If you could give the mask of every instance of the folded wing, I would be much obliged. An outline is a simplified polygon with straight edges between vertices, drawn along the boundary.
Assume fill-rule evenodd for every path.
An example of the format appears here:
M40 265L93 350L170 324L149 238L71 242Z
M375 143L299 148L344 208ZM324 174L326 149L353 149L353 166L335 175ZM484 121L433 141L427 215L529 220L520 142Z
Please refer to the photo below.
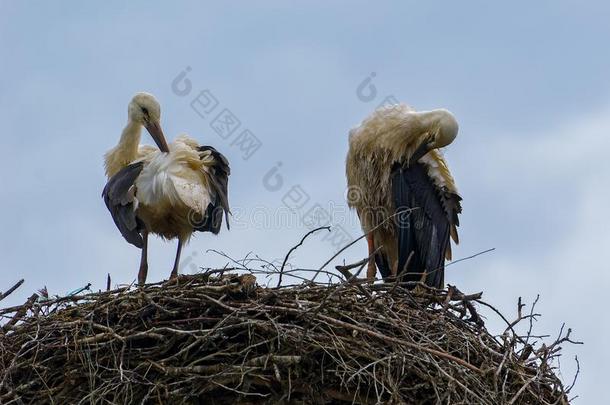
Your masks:
M102 196L107 207L117 227L125 239L131 244L139 248L143 247L143 240L140 231L144 227L141 221L136 215L136 211L138 204L135 183L143 168L144 162L139 162L127 166L110 178L103 190Z
M461 198L456 194L438 188L427 174L427 169L423 164L416 162L406 166L397 164L392 171L392 190L395 206L399 213L396 219L398 238L398 273L406 272L406 281L425 281L427 285L442 289L444 282L444 260L451 257L450 238L452 234L458 235L455 229L458 225L457 216L461 209L460 204Z
M228 215L230 212L228 198L228 177L230 174L230 169L228 161L224 156L214 148L210 146L200 146L197 149L209 182L212 199L206 210L203 220L195 229L199 231L209 231L215 234L219 232L222 222L223 214L225 218L227 229L229 229Z

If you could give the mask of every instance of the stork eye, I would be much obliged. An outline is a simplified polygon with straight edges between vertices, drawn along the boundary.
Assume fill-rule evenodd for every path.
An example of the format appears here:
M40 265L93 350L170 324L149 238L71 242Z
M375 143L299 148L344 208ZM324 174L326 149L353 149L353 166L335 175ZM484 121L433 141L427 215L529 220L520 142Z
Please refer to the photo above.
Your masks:
M147 117L149 114L149 112L147 108L143 107L142 106L142 111Z

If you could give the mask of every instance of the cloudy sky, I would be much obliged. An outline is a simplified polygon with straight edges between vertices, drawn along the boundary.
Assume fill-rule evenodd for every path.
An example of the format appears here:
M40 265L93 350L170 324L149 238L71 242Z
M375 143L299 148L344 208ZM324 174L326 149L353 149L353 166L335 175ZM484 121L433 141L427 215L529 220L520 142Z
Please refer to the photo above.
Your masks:
M235 214L232 230L218 236L198 235L185 250L183 273L225 264L227 260L206 250L218 249L237 259L251 252L271 261L279 259L307 232L312 213L329 216L334 233L314 237L292 257L294 267L316 268L335 252L337 245L360 235L355 215L346 210L344 168L348 131L385 99L404 101L418 109L447 108L459 118L461 134L445 153L464 199L460 230L462 243L453 253L458 259L494 247L496 251L447 268L446 281L467 292L484 291L485 299L511 315L519 295L529 304L540 293L538 332L556 334L564 321L586 345L567 349L562 364L565 382L572 380L575 353L579 356L582 371L576 390L580 404L598 403L606 395L609 328L604 299L610 275L604 252L610 246L608 210L610 175L606 155L610 142L610 35L608 3L567 1L513 2L498 6L479 0L448 5L440 2L309 2L291 6L284 2L234 2L224 5L194 3L106 2L104 9L78 2L28 3L0 0L0 213L0 291L25 277L25 285L2 304L16 304L45 284L52 294L63 294L91 282L96 289L103 288L108 271L117 285L134 281L140 253L121 238L99 196L105 183L101 155L115 144L126 121L126 106L134 92L145 90L155 94L162 104L164 131L169 138L185 132L223 152L231 160L230 199ZM151 242L149 281L158 281L169 276L175 247L173 243ZM232 114L241 124L231 133L216 133L213 122L219 114ZM338 258L352 262L366 256L366 245L360 242ZM498 333L502 324L490 318L488 326Z

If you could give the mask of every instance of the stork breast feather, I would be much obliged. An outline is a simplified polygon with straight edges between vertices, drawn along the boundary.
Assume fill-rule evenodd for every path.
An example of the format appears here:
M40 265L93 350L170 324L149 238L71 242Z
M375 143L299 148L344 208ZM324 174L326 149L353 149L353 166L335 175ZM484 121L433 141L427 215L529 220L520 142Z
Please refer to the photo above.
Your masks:
M199 214L204 214L211 200L210 192L207 187L203 184L202 180L197 173L191 170L187 170L183 174L170 176L176 193L180 200L187 206Z
M137 191L140 203L152 206L168 202L174 206L181 203L200 214L204 213L211 200L211 195L203 178L204 174L199 170L194 170L191 165L190 155L184 151L176 151L168 155L158 154L147 164L137 181ZM192 153L198 163L198 154Z

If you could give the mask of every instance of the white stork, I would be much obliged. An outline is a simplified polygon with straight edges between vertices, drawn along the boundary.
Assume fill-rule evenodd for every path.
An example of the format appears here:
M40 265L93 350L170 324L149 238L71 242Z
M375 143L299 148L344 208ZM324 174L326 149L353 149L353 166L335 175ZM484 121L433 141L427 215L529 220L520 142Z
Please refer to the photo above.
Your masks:
M108 180L102 195L116 225L126 240L142 250L138 279L140 285L145 284L148 268L147 257L148 235L154 233L165 239L178 239L177 252L170 278L177 277L182 247L196 231L219 233L224 215L228 224L229 207L227 194L229 165L225 157L210 146L201 146L193 139L185 135L179 136L171 145L167 144L160 125L160 105L152 95L147 93L137 93L128 105L128 122L123 131L118 145L105 154L105 169ZM148 130L158 147L139 145L143 126Z
M346 169L348 188L348 205L357 211L363 230L367 235L370 259L367 273L368 279L375 279L377 266L383 278L399 275L406 281L423 281L429 286L440 288L444 287L444 261L451 258L450 236L457 245L458 215L461 211L460 197L449 169L439 149L448 145L455 139L458 131L457 121L449 111L442 109L430 111L418 112L403 104L379 108L358 126L350 131Z

